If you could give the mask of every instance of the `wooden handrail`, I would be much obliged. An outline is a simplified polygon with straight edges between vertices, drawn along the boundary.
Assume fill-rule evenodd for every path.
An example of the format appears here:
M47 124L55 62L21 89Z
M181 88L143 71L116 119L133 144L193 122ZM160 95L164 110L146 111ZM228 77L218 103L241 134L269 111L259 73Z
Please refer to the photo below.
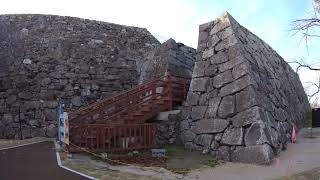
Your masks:
M168 101L168 105L164 104L168 109L172 109L172 105L173 99L185 99L186 93L184 93L188 91L184 88L189 86L190 80L186 78L178 77L172 77L170 73L168 73L166 79L162 78L156 79L143 84L137 86L131 89L121 93L112 96L101 101L96 102L87 106L76 111L71 113L70 118L70 124L79 123L86 123L86 119L92 116L99 117L95 120L88 120L92 123L100 122L102 121L106 123L108 122L108 118L109 120L116 119L117 116L121 116L127 120L128 118L132 118L132 114L136 107L150 101L151 103L150 108L153 110L155 106L153 101L156 100L155 96L160 98L167 97ZM158 94L156 89L162 87L162 91L167 93ZM180 88L173 90L173 85ZM173 82L173 78L179 79ZM150 100L147 101L145 100L150 97ZM106 115L106 108L108 111ZM155 112L151 112L152 114Z
M151 86L147 86L145 88L138 90L136 89L132 89L133 92L128 95L129 96L123 97L125 96L120 96L120 98L115 98L111 99L114 101L111 101L105 104L102 103L97 107L93 109L91 109L90 113L92 113L96 112L100 110L100 108L107 107L107 106L115 103L128 101L130 100L129 95L132 96L137 96L142 94L146 92L151 90ZM162 81L156 80L152 83L154 84L160 82L162 83ZM71 120L77 118L78 116L74 117L72 117ZM83 114L82 117L86 117L87 116ZM157 87L161 87L161 84L157 86ZM82 112L78 112L79 115ZM87 115L89 113L88 111ZM75 115L73 114L72 114L70 115Z
M71 112L71 114L75 114L74 115L79 113L80 112L100 104L104 102L110 101L110 100L118 98L116 97L121 97L121 96L126 94L130 92L152 83L159 81L163 80L161 79L163 78L157 78L159 79L152 80L150 81L136 86L131 89L124 91L125 92L118 93L107 98L99 101L97 101L84 107L78 109L78 110Z
M166 78L162 78L150 81L147 83L142 84L124 92L114 95L108 98L89 105L76 111L71 114L70 122L70 141L78 146L88 148L96 152L100 151L104 152L109 151L124 151L136 149L150 148L155 146L155 131L156 129L154 124L146 124L146 121L163 111L171 110L174 102L182 102L185 98L188 91L190 80L186 78L174 77L168 72Z

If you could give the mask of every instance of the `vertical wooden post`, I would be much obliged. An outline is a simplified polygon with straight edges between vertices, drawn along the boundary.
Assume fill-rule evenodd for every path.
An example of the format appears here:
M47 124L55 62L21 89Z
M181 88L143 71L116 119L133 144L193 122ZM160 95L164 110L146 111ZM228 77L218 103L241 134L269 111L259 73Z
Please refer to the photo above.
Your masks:
M102 134L101 138L102 136L102 142L103 144L102 145L104 146L102 147L105 152L106 148L106 139L107 135L105 134L107 134L106 130L107 130L104 126L101 134Z
M117 146L117 139L116 132L117 130L115 125L113 128L113 136L114 140L113 141L112 152L115 151L115 150Z
M110 127L108 127L107 130L107 137L108 147L108 151L110 151L112 146L111 143L112 143L111 139L112 141L112 133L110 132L112 132Z
M131 122L132 122L133 118L133 115L132 108L135 103L135 97L133 94L130 98L129 93L126 94L128 94L127 99L129 103L127 103L128 105L128 121Z
M154 124L152 124L152 146L155 146L156 144L156 129Z
M100 132L100 128L102 127L96 126L96 147L99 151L100 147L100 135L101 137Z
M172 90L173 92L172 81L172 76L170 72L168 70L167 75L167 81L168 93L169 105L168 109L171 110L172 110L173 97Z
M152 93L151 108L151 112L153 115L155 107L156 95L156 85L154 82L152 85Z

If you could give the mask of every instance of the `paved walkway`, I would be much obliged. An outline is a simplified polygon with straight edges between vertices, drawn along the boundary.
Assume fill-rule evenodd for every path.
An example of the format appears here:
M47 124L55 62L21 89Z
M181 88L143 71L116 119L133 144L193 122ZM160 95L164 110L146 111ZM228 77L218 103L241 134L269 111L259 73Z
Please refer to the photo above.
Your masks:
M4 150L0 150L0 179L3 180L55 180L81 180L85 178L77 174L71 172L59 167L57 163L56 153L54 149L54 145L53 142L45 141L47 142L43 142L14 148Z
M189 180L193 179L204 180L219 179L246 180L265 180L276 179L281 177L290 176L294 174L300 173L320 167L320 127L313 130L312 138L310 138L311 134L309 133L308 129L303 129L299 132L296 144L289 144L286 151L284 151L279 155L280 163L277 167L274 162L271 166L263 166L246 164L236 163L227 163L217 167L218 168L210 168L193 172L183 179Z

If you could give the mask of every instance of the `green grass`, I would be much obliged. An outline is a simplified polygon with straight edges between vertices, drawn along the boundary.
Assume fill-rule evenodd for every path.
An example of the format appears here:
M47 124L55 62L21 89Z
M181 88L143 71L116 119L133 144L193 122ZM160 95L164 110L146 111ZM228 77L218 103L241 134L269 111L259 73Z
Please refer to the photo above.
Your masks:
M166 149L166 155L169 156L174 156L183 154L187 152L191 152L187 150L185 150L183 146L180 146L172 144L166 144L168 145L164 145L163 148Z
M216 167L214 166L218 165L218 161L215 159L210 159L207 161L207 165L211 167Z

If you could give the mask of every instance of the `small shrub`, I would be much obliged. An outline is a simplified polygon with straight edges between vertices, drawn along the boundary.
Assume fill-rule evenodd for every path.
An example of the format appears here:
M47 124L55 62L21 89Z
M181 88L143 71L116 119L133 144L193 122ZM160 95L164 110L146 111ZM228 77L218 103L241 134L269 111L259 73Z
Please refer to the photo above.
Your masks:
M208 160L206 165L207 165L211 167L216 167L214 166L218 165L218 161L215 159L210 159Z

